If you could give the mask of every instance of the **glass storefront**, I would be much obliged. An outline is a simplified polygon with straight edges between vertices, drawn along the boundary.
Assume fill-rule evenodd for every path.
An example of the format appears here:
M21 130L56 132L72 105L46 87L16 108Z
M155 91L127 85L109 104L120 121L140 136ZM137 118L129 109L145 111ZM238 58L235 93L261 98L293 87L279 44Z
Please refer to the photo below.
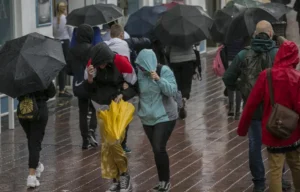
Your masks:
M12 39L14 35L13 24L13 11L12 13L13 1L11 0L0 0L0 39L0 46L2 45L8 40Z

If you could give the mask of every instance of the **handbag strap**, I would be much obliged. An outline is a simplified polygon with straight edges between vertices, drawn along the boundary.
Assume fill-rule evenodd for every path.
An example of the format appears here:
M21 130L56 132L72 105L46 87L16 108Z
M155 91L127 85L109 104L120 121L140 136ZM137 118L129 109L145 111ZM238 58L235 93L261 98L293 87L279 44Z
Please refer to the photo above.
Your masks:
M272 107L273 106L275 105L274 98L274 92L272 84L272 79L271 68L270 68L268 69L267 70L267 74L268 84L270 95L270 99Z

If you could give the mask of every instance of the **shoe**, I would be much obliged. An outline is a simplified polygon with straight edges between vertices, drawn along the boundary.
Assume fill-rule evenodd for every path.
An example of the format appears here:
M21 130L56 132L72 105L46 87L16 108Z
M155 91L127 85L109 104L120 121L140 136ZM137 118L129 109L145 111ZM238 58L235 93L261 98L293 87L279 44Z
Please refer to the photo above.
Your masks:
M98 143L96 139L95 132L93 129L90 129L89 132L89 141L90 143L93 147L97 147L98 145Z
M44 170L44 165L43 164L39 162L38 167L36 169L36 177L40 178L42 173Z
M224 93L223 91L224 96L228 97L227 87L226 89L225 87Z
M282 190L285 191L290 190L292 187L291 183L285 180L282 180Z
M131 181L131 177L126 173L127 174L122 174L120 177L120 192L131 192L132 190Z
M235 116L234 115L234 109L233 104L229 104L228 116L231 117Z
M27 179L27 187L30 188L34 188L40 186L40 182L38 180L36 176L29 175Z
M90 141L88 139L84 139L83 141L82 148L84 150L89 149L91 146Z
M240 117L241 113L240 112L236 112L235 116L235 120L240 120Z
M161 185L161 182L160 182L153 188L152 189L153 192L158 192L159 189Z
M182 100L183 105L182 108L179 109L179 115L180 119L185 119L187 117L186 104L186 100L184 97Z
M65 91L61 93L61 91L58 96L58 97L67 98L71 98L74 96L71 94L66 90Z
M168 182L160 182L160 186L158 192L169 192L170 190L171 184Z
M131 149L126 146L124 147L123 148L124 152L127 153L131 153Z
M106 192L120 192L120 183L118 181L114 180L110 187Z

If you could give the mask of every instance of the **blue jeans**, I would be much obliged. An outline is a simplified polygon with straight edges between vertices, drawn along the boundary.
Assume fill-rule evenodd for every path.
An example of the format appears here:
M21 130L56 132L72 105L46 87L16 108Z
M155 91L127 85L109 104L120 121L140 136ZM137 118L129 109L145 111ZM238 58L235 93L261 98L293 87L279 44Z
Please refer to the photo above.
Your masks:
M251 123L248 135L249 139L249 165L251 173L253 178L254 188L257 189L264 189L265 187L265 170L263 162L261 150L262 148L262 132L261 121L257 120L252 120ZM285 165L283 168L283 174L285 171Z
M263 162L261 150L262 148L262 134L261 121L256 120L252 120L251 123L248 135L249 139L249 165L251 173L253 178L254 188L257 189L264 189L265 187L265 170Z

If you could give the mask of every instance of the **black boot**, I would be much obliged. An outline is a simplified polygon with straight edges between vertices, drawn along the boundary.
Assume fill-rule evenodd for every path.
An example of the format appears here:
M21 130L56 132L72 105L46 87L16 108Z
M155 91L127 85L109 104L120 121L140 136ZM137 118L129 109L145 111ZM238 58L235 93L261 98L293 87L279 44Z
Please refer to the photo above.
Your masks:
M228 116L233 117L234 115L234 107L233 103L229 103Z
M185 119L187 117L186 104L186 99L183 98L182 100L183 104L182 108L179 109L179 115L180 119Z

